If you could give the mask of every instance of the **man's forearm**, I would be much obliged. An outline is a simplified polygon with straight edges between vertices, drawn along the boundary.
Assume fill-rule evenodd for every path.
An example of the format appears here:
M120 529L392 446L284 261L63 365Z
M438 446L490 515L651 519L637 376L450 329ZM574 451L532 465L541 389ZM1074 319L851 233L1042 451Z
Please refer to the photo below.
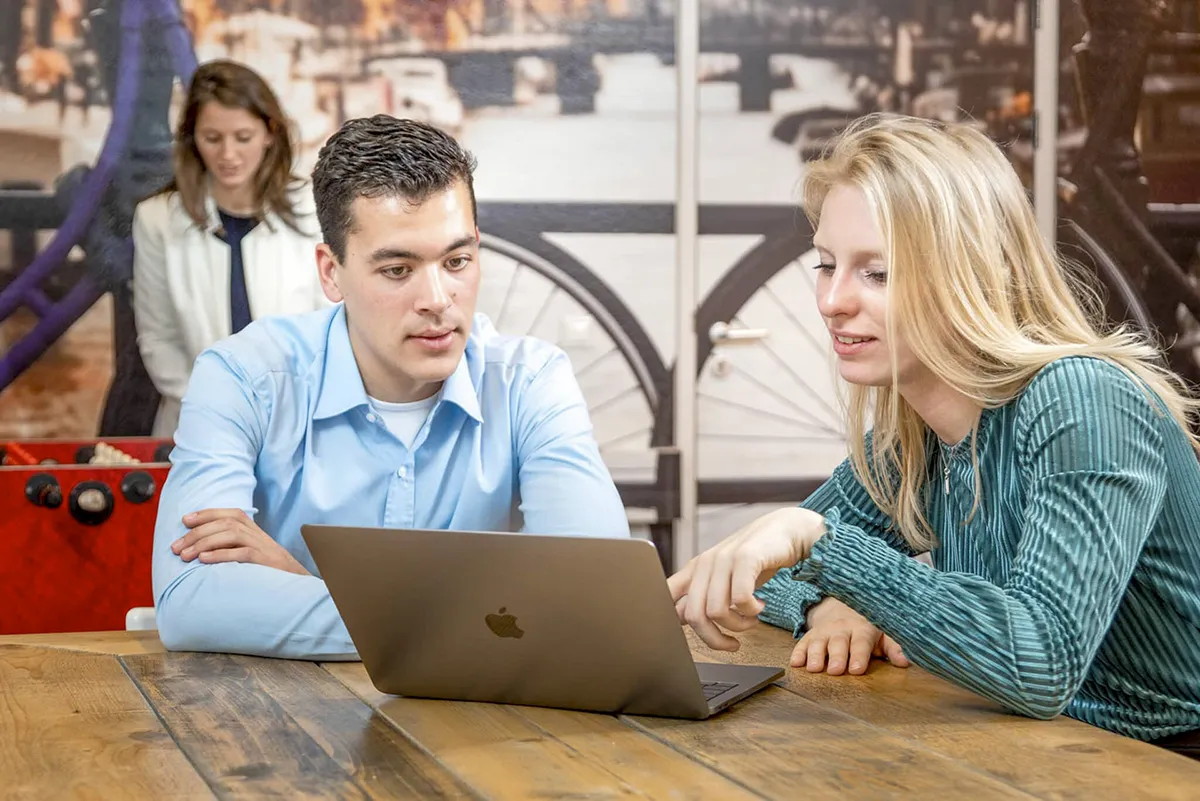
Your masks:
M312 576L302 576L255 564L226 563L196 566L179 574L160 592L155 615L161 640L169 650L232 653L292 659L354 660L359 657L323 580Z

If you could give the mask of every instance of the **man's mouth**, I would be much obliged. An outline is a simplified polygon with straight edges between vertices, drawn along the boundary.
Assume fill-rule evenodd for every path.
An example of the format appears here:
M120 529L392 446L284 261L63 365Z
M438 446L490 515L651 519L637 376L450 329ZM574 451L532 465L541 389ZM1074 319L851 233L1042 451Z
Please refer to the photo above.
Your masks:
M452 342L456 329L450 329L443 328L439 329L431 329L412 335L410 338L426 348L437 351L447 349Z

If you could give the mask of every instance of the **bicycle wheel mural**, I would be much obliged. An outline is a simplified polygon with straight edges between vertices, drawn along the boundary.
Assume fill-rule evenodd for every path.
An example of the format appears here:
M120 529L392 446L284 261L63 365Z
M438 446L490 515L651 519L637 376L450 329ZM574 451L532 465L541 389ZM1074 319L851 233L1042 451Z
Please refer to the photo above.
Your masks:
M479 306L506 332L533 334L559 343L570 354L593 415L598 441L630 507L642 509L665 553L678 508L672 370L679 347L697 348L701 545L723 536L766 504L795 503L823 478L845 453L837 387L812 292L808 225L793 203L804 165L852 117L878 108L973 122L1001 141L1026 175L1032 163L1033 6L1028 0L807 0L701 0L699 184L700 228L696 342L676 343L674 0L43 0L15 0L0 14L0 438L137 434L153 404L136 351L129 311L129 224L134 199L163 180L178 88L197 62L216 57L241 59L266 76L297 123L300 171L308 170L322 141L346 118L380 112L423 117L453 133L476 153L486 275ZM1147 0L1063 0L1060 27L1060 245L1105 287L1108 313L1160 333L1178 370L1198 379L1200 293L1194 283L1200 214L1200 43L1196 2Z

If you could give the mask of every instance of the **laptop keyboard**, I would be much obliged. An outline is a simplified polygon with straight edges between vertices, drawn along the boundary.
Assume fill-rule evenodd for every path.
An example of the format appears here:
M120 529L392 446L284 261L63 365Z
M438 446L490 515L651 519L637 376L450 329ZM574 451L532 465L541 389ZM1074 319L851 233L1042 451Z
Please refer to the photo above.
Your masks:
M737 686L735 683L712 682L702 683L702 688L705 694L705 698L710 700L719 695Z

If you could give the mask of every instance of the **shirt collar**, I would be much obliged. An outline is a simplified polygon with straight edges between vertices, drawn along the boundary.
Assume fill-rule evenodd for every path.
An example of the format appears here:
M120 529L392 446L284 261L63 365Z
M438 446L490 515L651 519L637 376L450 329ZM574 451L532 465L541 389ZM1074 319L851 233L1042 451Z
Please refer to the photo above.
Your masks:
M319 420L335 417L357 407L368 405L369 401L350 342L344 304L339 304L330 325L325 352L325 358L318 399L312 419ZM464 353L454 371L443 384L441 402L452 403L477 422L483 422L476 381L476 373L482 373L483 363L480 343L471 334Z
M445 381L442 390L442 401L456 405L466 414L476 421L482 423L483 419L475 380L473 375L472 364L478 364L478 372L482 372L483 363L482 354L478 353L479 345L473 336L469 336L466 349L454 371Z
M319 420L335 417L357 407L368 405L368 399L350 342L344 304L339 304L330 324L325 351L325 357L318 399L313 418Z
M212 187L210 178L205 189L204 204L206 219L206 223L203 229L205 233L214 234L220 232L222 228L219 209L209 187ZM270 231L275 232L283 223L281 218L272 211L263 212L262 221ZM192 223L189 218L186 223Z

